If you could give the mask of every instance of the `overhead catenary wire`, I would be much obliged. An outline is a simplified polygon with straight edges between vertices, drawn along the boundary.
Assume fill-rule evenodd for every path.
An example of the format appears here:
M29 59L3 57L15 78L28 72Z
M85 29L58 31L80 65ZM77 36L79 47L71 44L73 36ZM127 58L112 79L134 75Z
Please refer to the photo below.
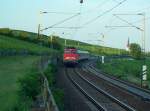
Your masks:
M115 0L112 1L119 3L119 1Z
M68 12L54 11L49 11L48 12L46 11L41 12L43 11L39 12L42 14L58 14L67 15L76 14L80 13L83 14L92 12L96 9L101 7L107 3L108 2L112 0L110 0L105 1L107 0L104 1L95 7L96 8L89 9L81 13L81 12ZM116 0L113 0L114 1ZM81 5L82 5L82 4L81 3Z
M128 0L124 0L118 3L116 4L118 5L116 5L110 9L107 10L100 15L99 15L91 20L90 20L87 22L83 24L83 27L88 25L94 22L101 17L110 12L121 5L122 4L126 1Z
M94 8L93 9L89 9L89 10L83 12L82 14L88 14L92 12L94 12L94 10L103 6L108 2L111 0L105 0L102 2Z
M61 26L63 27L59 26L61 27L50 27L53 28L57 28L70 29L79 29L83 27L65 27Z
M74 13L76 12L63 12L53 11L49 11L47 12L39 12L42 14L60 14L67 15L78 14L79 12Z
M76 17L80 15L80 13L78 13L74 15L63 20L52 25L46 28L39 30L42 31L43 31L53 27L59 25L63 23Z
M120 20L128 24L128 25L130 25L130 27L134 27L140 30L143 31L143 29L140 28L140 27L135 26L135 25L129 22L127 20L123 19L120 17L116 15L113 15ZM126 27L126 26L125 26ZM128 26L129 27L129 26Z
M134 13L137 12L139 12L150 9L150 6L143 8L136 11L134 11Z

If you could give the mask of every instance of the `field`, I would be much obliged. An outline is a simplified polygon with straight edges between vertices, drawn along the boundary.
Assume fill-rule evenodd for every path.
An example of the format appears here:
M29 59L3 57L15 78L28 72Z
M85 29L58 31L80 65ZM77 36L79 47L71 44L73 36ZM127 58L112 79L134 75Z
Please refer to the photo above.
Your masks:
M13 57L0 57L0 107L0 111L11 111L11 109L13 106L17 101L17 96L18 86L17 79L21 77L28 73L32 67L33 63L39 59L39 57L33 56L17 56Z
M46 52L50 53L51 51L51 49L49 48L38 45L39 44L30 43L26 41L19 40L11 37L0 35L0 50L9 50L7 49L11 50L14 49L12 50L18 51L25 50L31 53L37 53L38 54L39 53Z
M135 83L140 85L141 80L140 77L141 79L142 67L143 61L141 60L136 60L120 59L113 59L113 60L105 62L104 64L98 63L97 62L97 67L102 70L102 71L117 77L122 79L125 80ZM146 64L148 68L147 72L148 78L148 83L150 88L150 59L147 59L146 62Z

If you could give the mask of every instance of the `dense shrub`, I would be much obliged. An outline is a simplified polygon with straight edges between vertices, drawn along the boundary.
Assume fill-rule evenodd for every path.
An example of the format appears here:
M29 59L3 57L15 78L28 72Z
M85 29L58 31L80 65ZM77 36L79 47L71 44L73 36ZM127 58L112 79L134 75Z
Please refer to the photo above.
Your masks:
M11 30L8 28L0 28L0 34L3 35L11 35Z
M62 46L62 45L59 41L59 37L57 36L53 36L53 41L52 42L53 48L57 50L61 50Z
M56 79L56 75L55 75L57 70L56 65L50 64L49 63L48 67L44 72L44 73L47 78L49 82L49 85L51 89L53 95L57 105L58 105L58 106L60 110L60 111L64 111L64 91L61 89L56 87L55 82L56 82L55 77Z
M47 78L49 82L50 87L52 87L55 82L55 78L54 74L56 71L56 66L52 64L49 64L48 67L44 72L44 73Z
M137 59L141 59L142 55L141 48L139 44L133 43L131 44L130 45L130 53L133 58Z
M22 40L29 38L29 36L27 32L20 32L19 37L20 35L21 39L24 39Z
M64 91L62 89L56 88L54 90L53 88L53 92L52 90L56 103L58 106L60 110L60 111L64 111Z
M41 76L39 72L38 73L36 69L31 69L33 70L28 73L30 74L26 74L22 79L21 77L18 81L20 85L20 89L19 94L22 98L32 98L30 99L35 100L37 95L40 93L41 83L40 78Z

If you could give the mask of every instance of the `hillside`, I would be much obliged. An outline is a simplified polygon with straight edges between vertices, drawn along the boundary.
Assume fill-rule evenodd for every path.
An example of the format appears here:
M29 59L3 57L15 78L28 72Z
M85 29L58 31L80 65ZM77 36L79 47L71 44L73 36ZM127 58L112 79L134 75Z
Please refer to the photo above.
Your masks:
M45 35L40 35L40 37L38 37L36 33L29 32L17 30L14 30L6 28L1 28L0 30L0 34L2 35L6 35L10 37L19 39L30 42L43 45L44 46L50 47L51 45L51 38ZM99 54L112 55L127 54L127 52L125 50L121 49L112 48L108 47L99 46L86 43L85 43L78 41L67 39L67 46L72 46L76 47L80 49L87 50L90 52L94 53L95 54ZM65 39L62 38L58 36L54 35L53 36L53 40L52 44L54 49L58 50L62 50L65 46Z
M23 53L36 54L40 54L45 53L49 54L51 53L51 49L50 48L41 46L37 44L32 43L25 41L19 40L15 38L10 37L2 35L0 35L0 50L1 54L3 52L7 53L6 52L10 53L8 52L17 53Z

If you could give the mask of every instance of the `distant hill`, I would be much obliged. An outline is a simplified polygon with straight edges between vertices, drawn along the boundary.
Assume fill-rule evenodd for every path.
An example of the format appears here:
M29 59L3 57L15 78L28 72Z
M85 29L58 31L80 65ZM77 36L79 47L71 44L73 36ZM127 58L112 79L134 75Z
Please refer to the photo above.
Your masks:
M54 35L53 36L53 41L51 45L51 38L48 36L44 35L40 35L40 37L38 37L37 33L35 33L24 31L18 30L14 30L7 28L1 28L0 31L0 35L6 35L10 37L15 38L26 41L38 44L39 45L40 45L44 46L49 47L53 46L54 49L62 51L65 46L65 39L62 38L58 36ZM103 55L101 54L110 55L115 55L124 54L128 54L125 50L121 49L106 47L95 45L90 44L78 41L67 39L67 46L73 46L83 50L86 50L94 54Z

